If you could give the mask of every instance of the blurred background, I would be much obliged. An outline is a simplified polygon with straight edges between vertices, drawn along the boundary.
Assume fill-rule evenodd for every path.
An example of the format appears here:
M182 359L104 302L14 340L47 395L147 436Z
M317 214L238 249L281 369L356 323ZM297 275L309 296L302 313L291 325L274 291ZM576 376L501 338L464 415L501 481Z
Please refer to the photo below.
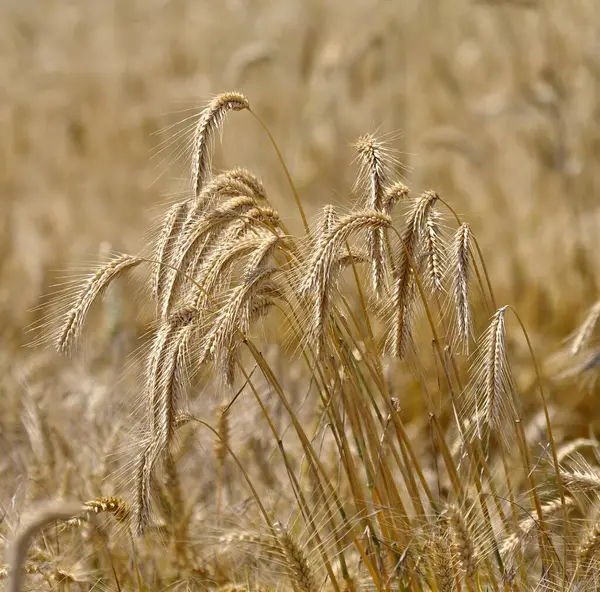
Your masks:
M387 139L412 190L435 189L471 222L480 241L500 303L511 303L521 312L540 347L550 348L579 324L589 306L598 298L600 107L600 8L596 0L514 0L510 1L364 0L319 2L315 0L101 0L0 0L0 333L4 346L28 341L23 329L35 320L34 307L62 270L89 264L107 246L136 253L143 247L148 227L187 186L189 119L216 93L240 89L276 137L310 215L328 201L349 209L356 198L353 189L357 169L351 144L361 134L372 131ZM248 112L230 116L214 162L215 167L245 166L260 176L290 227L300 228L289 188L263 131Z

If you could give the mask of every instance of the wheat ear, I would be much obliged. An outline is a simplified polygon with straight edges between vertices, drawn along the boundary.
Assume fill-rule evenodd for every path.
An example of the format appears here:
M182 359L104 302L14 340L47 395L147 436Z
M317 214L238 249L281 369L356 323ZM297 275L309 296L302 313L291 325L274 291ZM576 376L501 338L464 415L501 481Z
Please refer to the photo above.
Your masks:
M299 292L301 299L307 302L310 308L310 330L306 333L314 342L315 355L320 355L322 350L327 313L329 306L331 289L339 270L340 254L342 248L350 236L362 230L372 231L391 225L391 219L388 215L372 210L366 210L349 214L339 220L326 232L322 232L312 256L308 258L306 266L306 273L300 285ZM334 216L326 210L324 218L325 223Z
M388 341L389 347L393 355L402 359L406 355L411 336L411 315L414 298L416 294L416 283L413 266L418 259L420 243L427 219L438 198L435 192L428 191L418 198L414 203L409 213L404 231L401 238L401 246L395 271L395 277L390 305L392 310L392 321Z
M291 534L284 529L281 524L276 524L275 527L278 542L285 558L288 575L295 589L301 592L317 592L319 588L308 560L296 541Z
M507 307L501 307L494 315L488 328L481 340L472 370L472 382L467 390L471 398L466 412L469 417L474 417L475 434L481 440L490 428L507 437L506 426L511 425L516 415L514 395L514 387L506 353L505 314Z
M477 566L477 556L474 544L465 520L460 511L455 506L448 506L447 510L449 530L452 536L452 546L454 551L459 558L461 567L469 578L473 578L476 572Z
M600 301L598 301L590 309L584 321L580 327L576 332L571 345L570 352L574 356L581 352L581 351L589 341L600 317Z
M517 531L508 535L500 545L499 548L500 555L505 559L512 555L523 541L530 535L539 522L535 516L529 516L519 522L517 526ZM543 518L549 518L553 516L563 508L562 499L558 498L545 503L541 506ZM575 507L575 500L571 497L565 497L565 506L568 510Z
M457 340L462 346L463 352L468 353L470 339L473 332L471 310L469 299L469 285L471 269L471 260L472 256L471 249L472 234L468 224L464 223L456 231L452 245L450 269L452 276L452 295L456 312L457 332Z
M74 304L65 315L65 320L55 343L56 348L59 353L68 353L71 349L80 335L90 308L99 295L122 273L140 264L144 260L134 256L123 254L112 259L98 269L87 281L79 293Z
M172 265L175 269L171 270L165 283L164 292L162 299L161 318L166 319L172 311L176 295L181 291L183 285L187 278L177 271L187 272L192 267L196 266L211 244L211 240L241 214L256 205L254 198L248 195L237 195L216 208L207 212L193 225L184 230L178 244L173 258Z
M384 153L382 146L373 135L368 134L358 139L355 146L361 161L362 174L368 179L368 192L367 207L378 212L384 212L384 188L386 180ZM380 297L383 290L385 279L385 230L381 228L369 230L369 253L371 261L371 280L374 293Z
M174 204L167 212L164 219L160 234L156 242L154 258L156 262L153 277L153 295L157 312L160 310L161 305L160 298L163 291L162 286L165 277L171 270L165 268L164 263L170 265L177 237L183 226L188 211L189 205L186 201Z
M237 111L251 108L248 101L240 92L228 92L216 96L201 113L195 130L193 159L192 164L192 187L195 195L199 196L203 186L210 172L210 142L220 128L227 113L232 110Z

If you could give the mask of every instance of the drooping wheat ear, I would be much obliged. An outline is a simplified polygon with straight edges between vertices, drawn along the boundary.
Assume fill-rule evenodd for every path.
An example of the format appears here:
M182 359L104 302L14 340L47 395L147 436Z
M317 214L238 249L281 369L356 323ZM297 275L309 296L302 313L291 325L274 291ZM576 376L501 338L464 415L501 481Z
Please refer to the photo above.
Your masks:
M241 259L259 249L264 242L280 239L278 237L259 229L255 233L248 233L241 237L237 237L230 241L228 236L224 237L223 242L208 255L205 262L195 274L195 277L202 288L197 294L196 305L199 309L207 305L211 297L216 295L219 291L219 287L228 284L230 268Z
M367 207L378 212L385 212L384 205L384 197L386 178L386 167L383 148L374 136L369 134L361 137L355 144L361 163L361 175L368 179L368 192ZM369 230L369 253L371 260L371 280L374 293L379 296L383 291L385 280L385 230L381 228Z
M322 346L328 308L332 288L339 270L340 253L349 237L358 232L365 230L370 231L388 227L391 223L391 219L388 215L372 210L366 210L349 214L336 222L325 235L320 238L314 251L307 261L304 274L299 289L300 298L307 302L311 310L310 331L306 333L314 340L314 347L316 355L320 355Z
M153 275L153 296L157 312L160 310L160 297L163 292L162 287L165 277L172 271L161 264L171 264L176 244L186 218L189 207L189 203L185 201L174 204L167 212L164 219L160 234L156 242L154 252L155 267Z
M600 522L596 521L587 531L582 537L576 552L577 560L581 565L586 566L590 564L596 557L600 548Z
M408 198L409 194L409 190L402 182L396 182L385 190L383 201L383 211L389 215L391 215L394 207L397 203Z
M595 448L596 450L600 449L600 444L596 439L578 438L574 440L566 443L557 449L557 458L558 462L561 462L571 455L577 452L581 449L587 447Z
M278 542L285 559L289 578L294 588L300 592L316 592L320 589L316 582L316 578L312 570L307 558L295 539L281 524L277 523L275 527Z
M72 348L80 335L88 313L95 300L110 284L114 280L124 272L140 264L143 260L134 256L123 254L112 259L98 269L95 273L90 276L78 294L75 302L66 314L59 334L55 342L56 350L62 354L68 353Z
M600 491L600 475L590 467L587 469L574 469L570 470L564 469L560 469L560 477L567 488L573 491L580 491L590 493Z
M28 549L35 535L50 523L59 520L70 520L82 510L80 504L63 502L46 503L36 507L31 519L18 531L14 540L8 548L7 559L8 567L8 581L6 587L6 592L21 592L23 580L23 566L26 558Z
M138 472L136 477L137 499L135 511L136 528L140 533L146 524L150 505L151 481L154 467L164 452L168 450L175 428L177 409L177 398L183 388L186 372L185 364L187 347L198 318L198 311L192 307L185 307L170 316L169 321L158 330L154 339L148 363L146 392L150 405L150 442L138 460Z
M534 530L538 523L537 516L530 515L522 520L518 523L516 532L512 533L505 538L499 546L499 551L503 560L510 560L511 556L515 553L521 544L524 543ZM563 509L562 500L558 498L549 501L541 506L543 518L550 518ZM575 500L571 497L565 496L565 507L567 511L576 506Z
M459 509L454 506L447 506L446 511L448 518L448 525L452 540L452 547L454 552L459 558L461 567L469 578L473 578L477 569L477 556L474 544L465 520Z
M437 585L440 592L452 592L454 589L454 578L451 551L448 540L447 533L445 533L434 536L431 547L433 560L432 563Z
M570 351L573 356L577 355L587 344L590 340L591 337L600 317L600 300L592 306L580 328L575 333L571 346Z
M457 329L456 333L458 343L462 345L463 353L469 353L469 343L473 332L471 310L469 299L469 284L471 269L471 260L472 256L471 247L472 236L470 227L467 223L463 223L456 232L453 241L449 269L452 276L452 293L456 314Z
M466 416L474 419L474 436L480 439L484 438L490 429L496 431L508 438L506 426L511 425L516 417L514 393L515 388L513 383L506 352L505 314L507 307L502 307L494 315L488 329L480 341L472 369L472 380L467 389L467 397Z
M253 195L258 199L266 202L268 201L265 189L261 180L249 171L242 168L235 168L224 173L234 182L238 182L242 183L248 187Z
M332 204L328 204L323 207L321 217L319 233L317 237L315 248L319 249L322 245L331 229L337 221L338 217L334 207Z
M220 128L227 113L232 110L237 111L251 108L248 101L240 92L228 92L216 96L201 113L196 128L194 140L194 149L192 165L192 187L195 195L199 196L203 186L210 174L210 142Z
M416 265L419 257L420 242L424 233L426 221L438 198L437 193L428 191L416 199L408 214L406 225L401 238L401 245L395 270L395 276L391 299L389 305L392 311L392 321L388 339L388 345L393 355L401 359L405 357L411 337L411 326L412 308L416 292L416 281L414 275L415 271L411 265Z
M172 266L177 270L170 270L166 280L162 299L161 318L166 319L172 311L175 298L187 280L183 274L177 271L188 273L192 264L197 265L208 249L212 240L239 216L256 205L254 198L247 195L239 195L230 199L214 209L208 211L193 224L183 231L172 260Z
M233 169L217 175L204 186L199 196L191 200L191 204L182 229L182 235L186 235L199 218L212 208L218 207L218 203L224 199L242 196L253 196L257 201L266 200L266 192L260 180L256 177L243 169Z
M442 293L444 288L442 283L445 271L446 262L445 249L441 234L441 214L434 208L430 208L426 216L424 228L423 254L426 264L427 272L425 276L427 286L435 293Z
M210 358L219 360L225 363L225 368L230 368L235 351L235 344L238 337L238 333L245 334L248 330L251 322L250 315L252 309L251 302L263 283L267 282L277 270L276 268L259 269L253 276L246 277L240 285L234 287L228 294L224 303L201 344L199 352L199 363L203 363ZM226 371L225 377L229 384L230 377Z
M79 525L84 521L89 519L89 516L93 514L108 513L113 515L118 522L125 522L129 520L131 512L129 506L123 499L116 497L109 496L107 497L100 497L83 503L82 508L82 515L67 522L70 525Z

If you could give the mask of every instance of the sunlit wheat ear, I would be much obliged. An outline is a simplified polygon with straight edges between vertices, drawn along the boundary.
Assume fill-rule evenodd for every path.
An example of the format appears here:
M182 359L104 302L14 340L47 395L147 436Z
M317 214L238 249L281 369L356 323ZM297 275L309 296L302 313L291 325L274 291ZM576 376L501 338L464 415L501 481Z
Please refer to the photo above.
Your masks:
M396 204L407 199L409 196L409 189L402 182L396 182L386 189L383 198L383 211L389 215L391 215Z
M507 427L513 425L517 415L515 397L515 390L507 357L506 348L505 315L507 307L502 307L494 315L488 329L482 337L478 345L471 371L471 381L467 387L463 419L473 418L474 422L471 436L483 440L491 430L501 435L503 439L509 441L510 431Z
M437 584L440 592L452 592L454 589L454 582L453 565L451 551L447 533L443 533L435 536L431 544L432 556L432 563Z
M582 455L576 455L569 461L570 467L560 466L559 471L560 477L565 486L570 492L577 493L582 493L588 495L600 491L600 474L597 469L588 463Z
M456 317L456 341L461 345L464 353L468 353L470 340L473 332L471 309L469 299L469 285L471 272L472 256L471 247L472 235L469 225L464 223L456 231L452 245L449 268L448 269L451 275L452 285L451 293L453 298Z
M236 168L225 172L225 174L233 181L242 183L247 186L255 197L260 200L268 201L266 192L261 180L249 171L242 168Z
M513 560L514 556L518 549L525 545L539 523L537 516L532 514L520 521L517 526L517 530L506 537L499 545L499 551L503 561L508 562ZM546 520L553 517L563 509L562 499L558 498L542 504L542 514ZM565 496L565 506L568 511L576 506L575 500L571 497Z
M317 592L319 589L315 575L312 570L308 560L295 538L278 522L275 526L278 542L285 559L288 576L294 588L300 592Z
M221 288L229 283L230 270L233 265L245 257L258 250L266 243L270 249L271 243L280 241L280 237L258 229L256 233L248 233L244 236L230 240L226 237L222 244L207 256L205 263L193 274L202 289L197 291L195 306L200 309L207 306L211 297L215 297L219 292Z
M477 568L477 556L475 547L466 522L459 509L454 506L447 506L446 511L448 522L448 527L452 540L452 548L454 552L460 560L460 564L467 577L471 578L475 575Z
M232 289L229 293L201 343L198 356L200 364L212 358L225 363L226 368L231 365L227 363L231 358L238 336L247 332L250 324L250 304L254 296L259 290L262 284L269 281L277 270L276 268L259 269L253 276L246 277L242 283ZM225 377L228 382L230 377L226 373Z
M319 232L316 238L315 248L319 249L323 243L331 229L338 220L338 216L333 205L332 204L328 204L323 207L321 217L319 228Z
M241 195L232 198L215 208L208 211L184 232L177 245L172 261L172 266L180 271L170 270L164 288L164 295L160 297L162 302L161 313L161 318L166 319L172 311L176 297L180 290L182 285L188 281L184 274L188 272L191 263L197 264L207 251L212 239L242 214L256 205L254 198L246 195Z
M153 295L157 311L160 309L160 296L163 292L162 286L165 278L172 270L160 264L165 263L170 264L179 234L183 227L189 207L188 202L180 202L175 204L170 208L165 216L159 237L156 242L153 259L156 261L153 276Z
M361 176L367 179L368 197L366 204L368 208L380 212L385 212L384 206L386 175L386 166L383 147L373 135L365 135L356 142L355 146L361 162ZM385 233L383 228L369 230L369 253L371 260L371 282L374 293L379 296L383 291L385 280Z
M131 269L143 262L140 258L124 254L112 259L98 269L87 281L79 292L75 302L66 314L59 334L55 342L57 351L64 354L70 351L80 335L88 313L93 303L116 278L126 271Z
M570 353L575 356L582 351L582 350L589 342L600 317L600 301L598 301L590 309L583 323L575 333L573 337L570 349Z
M227 113L232 110L238 111L250 108L248 101L240 92L228 92L216 96L201 113L196 127L194 141L194 150L192 162L192 187L195 195L199 196L201 190L210 174L210 143L220 128Z
M302 301L308 304L310 319L309 324L314 341L315 352L320 353L325 329L326 314L330 300L330 293L339 269L340 256L348 239L357 232L375 230L391 226L391 219L388 215L372 210L365 210L352 213L340 219L322 236L318 240L312 255L308 257L305 265L300 271L302 275L299 288L299 295Z
M108 513L113 515L118 522L125 522L129 520L131 512L127 503L121 498L109 496L104 496L84 503L82 507L82 515L72 519L67 522L68 525L73 525L78 526L92 515L103 513Z
M597 556L600 549L600 522L595 521L583 535L577 547L576 554L578 563L585 567L587 567Z
M446 265L446 255L445 246L441 232L441 214L434 208L430 208L426 218L423 233L423 244L422 248L426 269L425 277L428 288L434 293L440 294L444 291L443 282Z
M393 355L401 359L406 356L411 339L412 308L416 294L416 281L414 275L415 271L412 266L417 264L419 258L422 240L427 219L438 198L436 192L426 192L415 200L408 214L405 228L402 234L400 247L398 253L392 295L387 307L391 309L391 328L388 335L388 347Z
M152 474L154 467L164 452L168 450L175 428L177 408L177 399L183 389L183 381L186 375L186 350L198 316L197 310L191 307L186 307L171 315L167 323L158 330L153 342L148 364L146 392L150 409L149 444L139 457L138 474L136 475L137 501L135 510L136 516L136 527L140 533L146 523L149 512Z

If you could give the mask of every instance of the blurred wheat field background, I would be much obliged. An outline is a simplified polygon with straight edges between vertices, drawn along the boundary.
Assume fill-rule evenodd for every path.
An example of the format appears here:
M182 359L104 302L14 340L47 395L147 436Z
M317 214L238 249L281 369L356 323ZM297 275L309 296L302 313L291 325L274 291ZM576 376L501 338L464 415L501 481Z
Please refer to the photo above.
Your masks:
M215 3L180 0L107 0L103 2L0 0L0 327L0 505L0 539L11 589L108 590L218 589L239 590L597 589L599 448L594 436L600 416L596 388L598 299L600 106L600 11L593 0L369 1L344 2L231 0ZM198 321L177 276L144 260L129 278L119 278L93 307L79 346L69 360L44 347L59 334L61 320L55 292L66 286L64 305L73 307L82 279L69 286L64 278L82 277L116 251L154 259L153 245L171 207L209 194L189 192L195 125L210 99L232 89L243 93L252 108L229 113L215 140L211 171L201 181L213 191L203 216L219 209L213 196L252 198L267 207L245 172L235 190L211 186L240 166L261 179L271 212L247 244L230 248L265 249L267 259L250 272L234 266L215 280L215 294L194 296L210 312ZM480 284L468 292L476 340L470 339L470 359L457 345L453 329L461 228L444 201L470 226L485 264L468 248ZM406 296L397 291L410 284L416 303L410 356L382 348L391 324L405 323ZM24 580L14 580L13 543L36 505L68 499L76 506L43 509L40 528L19 561ZM218 314L245 285L250 301L230 329L244 334L215 337ZM381 152L390 212L368 198ZM308 237L278 154L254 112L276 140L311 229ZM182 348L183 371L162 352L184 330L196 331ZM351 225L364 224L338 244L330 263L319 263L318 250ZM406 260L412 242L440 235L440 253L422 245ZM371 290L378 247L385 289ZM174 281L167 304L156 285ZM523 322L536 356L512 315L513 309ZM438 282L433 270L437 256L446 270ZM158 297L154 306L147 288L153 280Z

